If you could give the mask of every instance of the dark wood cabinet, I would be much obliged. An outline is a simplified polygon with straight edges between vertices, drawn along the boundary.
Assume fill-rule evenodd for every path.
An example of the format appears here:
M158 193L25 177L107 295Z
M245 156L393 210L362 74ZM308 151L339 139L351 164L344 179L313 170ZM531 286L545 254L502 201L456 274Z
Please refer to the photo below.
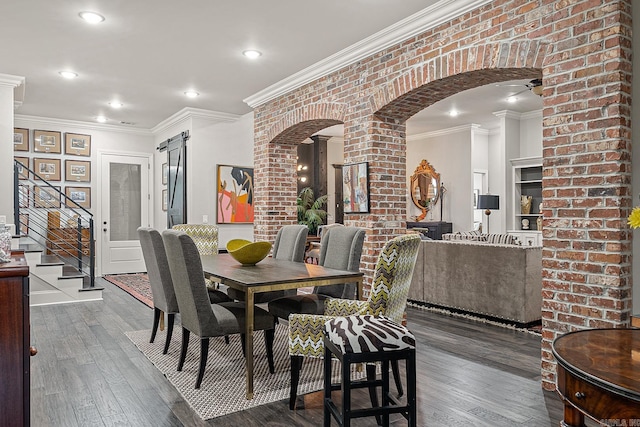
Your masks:
M0 310L2 314L0 324L0 426L30 426L30 323L29 316L29 270L23 252L13 252L11 262L0 264Z
M407 222L407 229L413 229L418 230L429 238L433 240L442 240L442 235L448 233L452 233L452 223L450 222L436 221L438 222Z

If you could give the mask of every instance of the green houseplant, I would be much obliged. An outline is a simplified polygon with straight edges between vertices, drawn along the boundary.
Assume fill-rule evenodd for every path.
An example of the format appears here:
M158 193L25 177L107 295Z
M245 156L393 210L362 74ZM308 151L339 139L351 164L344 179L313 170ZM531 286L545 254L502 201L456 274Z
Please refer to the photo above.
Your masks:
M318 226L324 223L328 213L322 208L327 205L328 195L323 195L314 200L314 190L310 187L305 187L300 192L297 198L297 215L299 224L307 225L309 229L309 234L316 234Z

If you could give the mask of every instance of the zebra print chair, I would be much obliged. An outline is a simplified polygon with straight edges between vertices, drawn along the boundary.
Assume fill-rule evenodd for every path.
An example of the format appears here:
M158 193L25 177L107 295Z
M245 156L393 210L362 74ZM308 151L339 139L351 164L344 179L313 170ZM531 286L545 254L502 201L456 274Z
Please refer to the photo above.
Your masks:
M421 239L418 234L408 234L393 238L384 245L376 264L370 295L366 301L339 299L329 299L325 301L324 315L293 314L289 315L289 352L291 360L291 371L290 410L295 408L299 378L304 357L324 358L324 337L325 323L333 318L355 315L364 315L383 316L397 323L402 323L409 289ZM391 364L399 393L403 394L397 364Z

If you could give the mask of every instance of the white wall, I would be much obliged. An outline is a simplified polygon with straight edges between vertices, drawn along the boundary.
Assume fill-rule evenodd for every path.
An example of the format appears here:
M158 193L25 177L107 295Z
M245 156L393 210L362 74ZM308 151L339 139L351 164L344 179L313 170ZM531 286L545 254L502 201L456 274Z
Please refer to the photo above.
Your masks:
M427 160L439 174L447 190L444 199L442 218L440 216L440 200L436 205L433 210L429 211L424 221L442 221L453 222L453 231L467 231L473 228L473 179L471 126L464 126L456 128L422 134L408 138L407 143L407 188L410 188L410 179L416 168L423 159ZM407 191L407 221L414 221L416 216L421 212L413 203Z
M534 157L542 157L542 144L541 142L543 137L542 124L542 110L522 114L520 118L520 133L519 137L520 141L519 149L520 153L519 158Z
M216 181L217 165L232 165L253 167L253 131L253 113L227 119L222 122L214 115L210 117L202 114L191 114L187 111L155 134L155 146L185 131L189 131L190 137L187 143L186 167L187 195L187 222L196 224L203 223L217 224L219 229L219 248L224 249L228 241L235 238L253 240L253 224L218 224L216 220ZM167 162L167 152L156 152L157 165L155 192L159 195L166 186L162 184L161 165ZM166 228L167 222L166 212L162 210L161 200L159 196L154 206L155 218L155 227L162 230Z

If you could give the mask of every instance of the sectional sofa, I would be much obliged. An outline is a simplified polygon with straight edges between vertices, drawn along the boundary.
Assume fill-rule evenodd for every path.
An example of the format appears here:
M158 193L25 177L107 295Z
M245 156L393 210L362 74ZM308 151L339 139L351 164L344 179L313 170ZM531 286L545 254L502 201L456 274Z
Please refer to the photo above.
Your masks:
M482 241L462 240L422 240L409 294L409 300L416 303L470 313L489 318L501 320L521 326L532 324L541 319L542 261L542 248L512 244L499 244Z

